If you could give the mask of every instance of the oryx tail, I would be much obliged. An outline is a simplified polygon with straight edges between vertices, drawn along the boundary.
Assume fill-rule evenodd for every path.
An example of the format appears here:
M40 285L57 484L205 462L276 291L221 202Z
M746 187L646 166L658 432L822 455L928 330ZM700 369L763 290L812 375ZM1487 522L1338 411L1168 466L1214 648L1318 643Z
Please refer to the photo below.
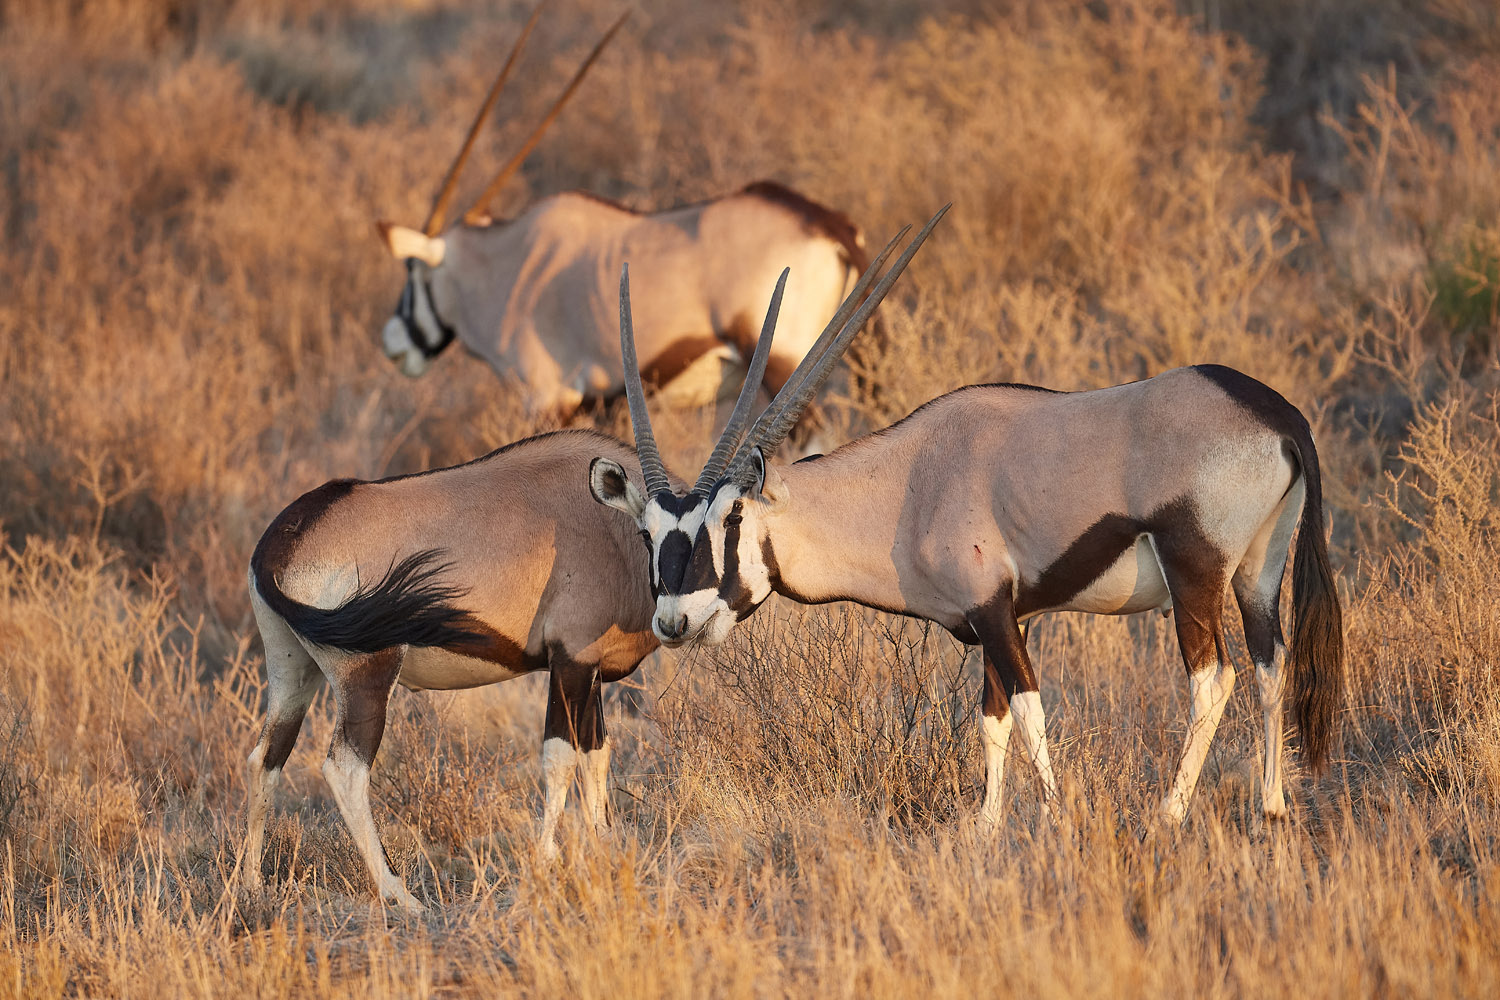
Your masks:
M1317 453L1307 422L1288 404L1295 416L1296 433L1291 439L1305 484L1305 497L1293 562L1293 633L1290 655L1291 695L1304 753L1314 773L1324 768L1334 728L1333 722L1343 684L1343 650L1342 613L1325 542L1320 469Z
M373 653L402 646L457 647L484 640L485 636L475 630L472 615L454 603L464 595L460 589L437 582L450 567L440 550L428 549L414 553L393 564L379 581L361 587L333 608L324 609L294 601L281 590L264 559L253 559L256 587L262 599L302 639L314 644L351 653Z

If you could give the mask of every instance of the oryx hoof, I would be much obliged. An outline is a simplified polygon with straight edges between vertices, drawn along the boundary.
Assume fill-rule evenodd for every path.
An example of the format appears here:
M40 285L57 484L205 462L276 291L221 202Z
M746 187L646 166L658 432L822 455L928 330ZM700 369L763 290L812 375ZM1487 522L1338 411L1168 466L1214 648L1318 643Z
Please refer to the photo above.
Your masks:
M403 883L396 881L386 883L380 887L380 896L383 904L394 905L409 913L415 914L426 913L426 908L406 887Z

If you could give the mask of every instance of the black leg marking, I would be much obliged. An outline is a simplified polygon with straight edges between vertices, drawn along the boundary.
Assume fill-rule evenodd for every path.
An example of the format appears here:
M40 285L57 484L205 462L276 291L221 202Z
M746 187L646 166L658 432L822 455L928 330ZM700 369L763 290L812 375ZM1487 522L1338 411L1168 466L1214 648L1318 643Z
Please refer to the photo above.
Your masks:
M1186 526L1186 530L1158 533L1153 536L1165 579L1172 598L1176 628L1185 665L1189 673L1196 673L1217 660L1222 642L1222 611L1228 573L1227 562L1198 529L1195 517Z
M596 750L603 746L606 735L602 708L601 683L598 671L591 665L583 665L554 654L552 659L547 710L544 728L544 740L563 739L576 749L585 752Z
M382 741L389 699L400 668L402 649L390 649L358 659L338 682L339 708L335 744L348 748L361 763L370 768Z
M1025 636L1018 622L1011 590L1008 583L985 605L970 612L967 617L970 625L984 647L986 690L993 684L1005 699L1023 691L1039 690L1035 673L1026 649ZM986 694L986 714L1001 715L1003 711L989 712L990 697Z
M1280 620L1279 609L1274 603L1268 607L1260 595L1250 592L1243 592L1237 584L1234 589L1237 603L1242 618L1248 654L1257 666L1272 663L1278 646L1284 648L1285 642Z

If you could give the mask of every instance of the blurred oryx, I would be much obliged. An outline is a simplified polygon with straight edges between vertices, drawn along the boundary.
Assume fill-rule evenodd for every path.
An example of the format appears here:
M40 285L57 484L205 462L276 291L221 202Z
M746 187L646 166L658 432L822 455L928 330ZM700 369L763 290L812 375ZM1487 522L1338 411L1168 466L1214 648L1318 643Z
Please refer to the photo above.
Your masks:
M705 202L646 215L579 191L545 197L510 221L491 220L485 207L527 156L618 27L618 21L594 49L543 121L459 222L447 227L444 218L458 175L536 17L535 11L479 111L420 231L380 221L379 229L392 255L407 262L408 277L396 311L382 331L384 351L408 376L417 376L456 339L524 393L530 413L567 417L585 400L614 398L622 391L615 281L626 259L634 265L636 308L645 332L638 346L645 376L665 386L689 369L707 377L707 386L671 388L702 403L717 393L722 361L744 362L755 346L756 320L782 268L792 267L780 333L763 379L769 394L779 391L865 264L862 235L849 219L771 181Z
M778 468L766 461L858 328L858 314L840 331L834 323L745 439L724 435L696 485L684 495L672 489L661 469L637 377L626 369L646 493L637 492L607 456L591 466L595 499L628 514L646 539L658 605L652 628L664 644L719 643L774 592L806 604L844 600L933 621L983 651L982 739L988 772L981 820L991 828L1000 820L1003 756L1014 723L1050 801L1056 795L1036 674L1026 648L1021 623L1045 611L1070 610L1107 614L1173 610L1191 696L1185 751L1162 807L1169 818L1181 822L1236 676L1224 652L1222 607L1227 591L1235 595L1260 689L1265 741L1262 806L1269 818L1285 815L1280 764L1283 694L1288 690L1309 764L1321 768L1331 744L1343 673L1341 608L1325 546L1319 460L1306 418L1274 390L1235 370L1213 365L1176 369L1136 383L1071 394L1011 384L969 386L935 399L894 425L812 461ZM1296 534L1290 655L1281 628L1279 596L1292 535Z

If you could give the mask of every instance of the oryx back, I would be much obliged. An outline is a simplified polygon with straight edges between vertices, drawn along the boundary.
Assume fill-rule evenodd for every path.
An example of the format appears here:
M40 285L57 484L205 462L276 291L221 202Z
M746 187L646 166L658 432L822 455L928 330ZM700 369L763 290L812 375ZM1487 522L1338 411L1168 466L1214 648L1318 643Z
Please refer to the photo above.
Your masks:
M636 298L643 334L638 348L644 374L657 384L669 384L703 356L717 354L742 364L754 349L760 311L783 267L793 269L767 380L770 391L779 388L838 305L860 260L858 231L848 220L778 185L760 183L734 195L655 214L640 214L594 196L573 192L545 198L512 221L484 227L457 227L446 234L444 262L437 269L415 264L403 302L428 302L464 345L520 387L537 409L567 409L584 399L613 397L623 391L615 316L618 305L615 285L621 266L629 261L636 276Z

